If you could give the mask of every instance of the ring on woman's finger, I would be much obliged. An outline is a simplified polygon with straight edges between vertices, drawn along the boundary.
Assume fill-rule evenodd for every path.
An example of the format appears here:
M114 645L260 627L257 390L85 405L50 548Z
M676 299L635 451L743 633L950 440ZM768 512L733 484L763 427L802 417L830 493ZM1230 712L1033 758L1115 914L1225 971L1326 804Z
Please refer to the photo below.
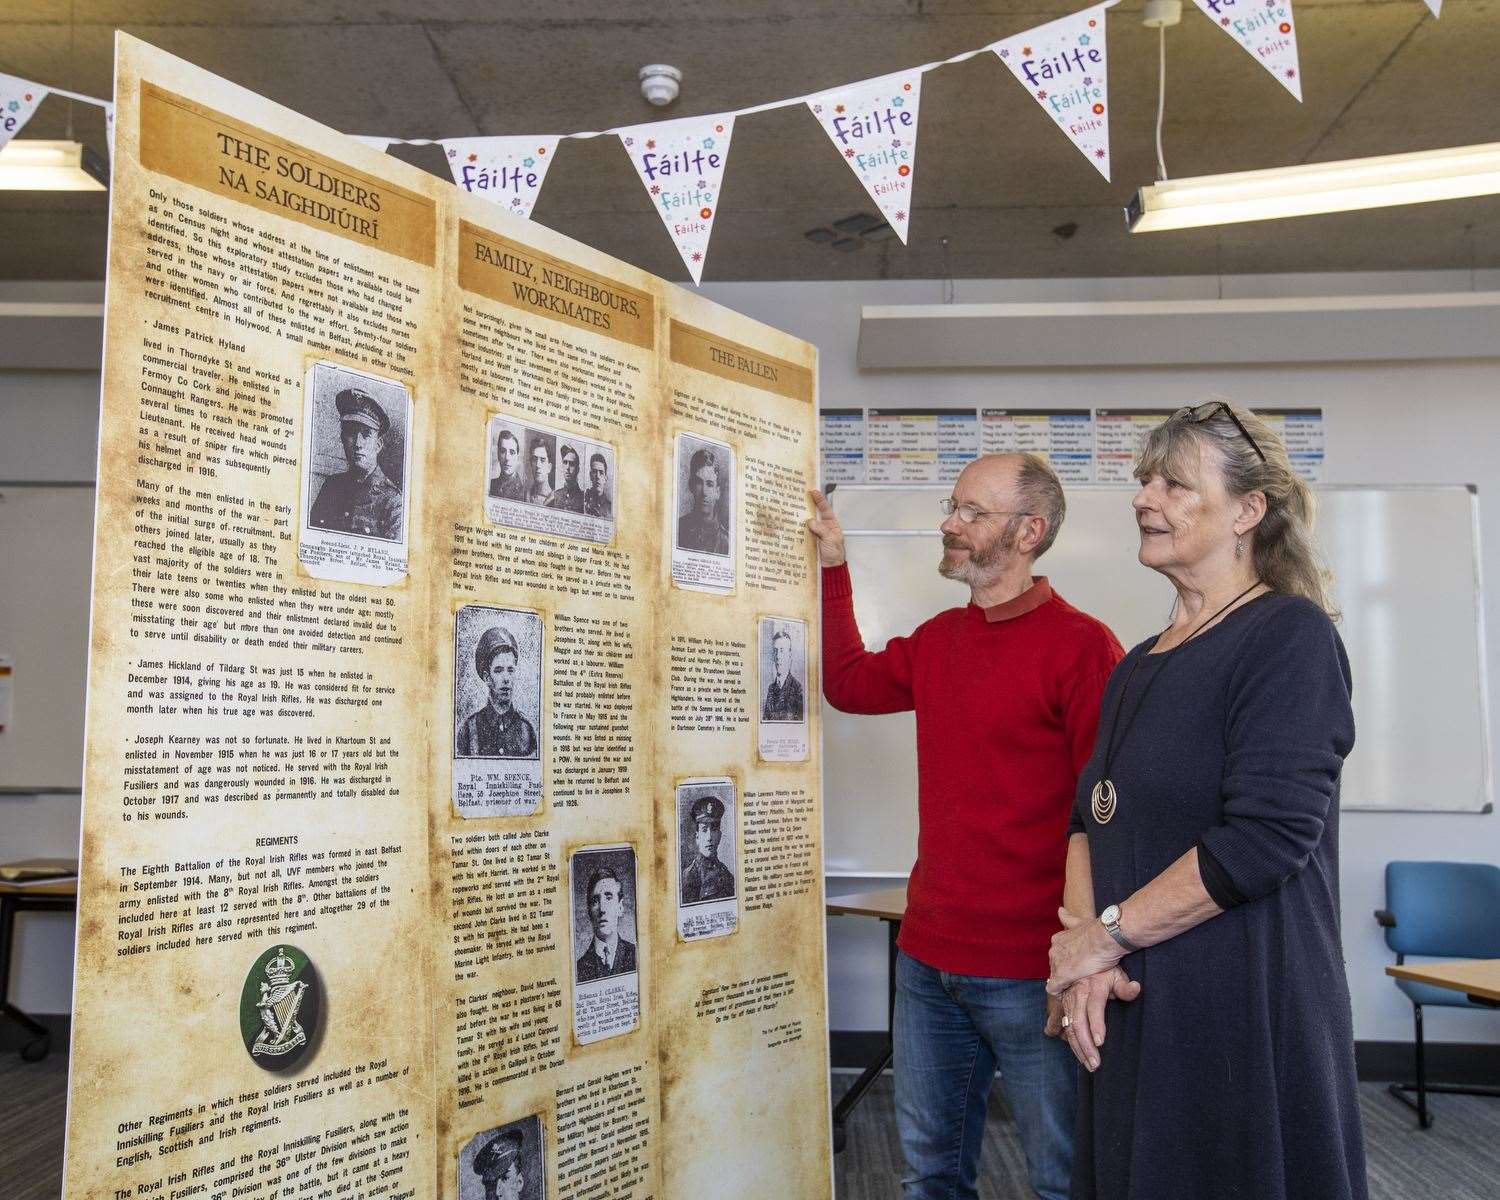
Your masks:
M1061 1027L1065 1029L1070 1027L1072 1023L1071 1017L1065 1014L1061 1019Z

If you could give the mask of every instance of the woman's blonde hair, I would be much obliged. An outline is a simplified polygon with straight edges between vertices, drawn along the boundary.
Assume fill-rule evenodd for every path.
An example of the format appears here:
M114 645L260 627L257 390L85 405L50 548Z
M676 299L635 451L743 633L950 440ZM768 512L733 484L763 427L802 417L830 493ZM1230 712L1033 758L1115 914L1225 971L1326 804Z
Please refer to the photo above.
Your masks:
M1331 596L1332 577L1315 542L1316 499L1305 481L1295 473L1283 443L1260 417L1217 396L1201 405L1180 411L1148 433L1135 467L1137 479L1158 475L1189 481L1197 475L1197 462L1218 462L1227 493L1238 498L1259 490L1267 499L1263 519L1248 533L1257 577L1276 591L1308 597L1333 619L1340 618ZM1199 449L1213 451L1199 459Z

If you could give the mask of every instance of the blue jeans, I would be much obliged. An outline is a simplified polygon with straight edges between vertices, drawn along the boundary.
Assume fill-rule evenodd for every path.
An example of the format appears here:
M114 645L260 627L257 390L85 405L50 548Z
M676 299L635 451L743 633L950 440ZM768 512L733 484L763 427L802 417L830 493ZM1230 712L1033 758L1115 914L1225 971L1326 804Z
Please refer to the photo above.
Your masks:
M1044 1200L1067 1200L1070 1189L1077 1087L1077 1063L1065 1042L1044 1036L1046 996L1043 980L977 977L943 973L901 952L898 961L894 1041L897 1126L907 1169L903 1179L905 1200L975 1200L987 1100L998 1066L1005 1101L1015 1119L1033 1190Z

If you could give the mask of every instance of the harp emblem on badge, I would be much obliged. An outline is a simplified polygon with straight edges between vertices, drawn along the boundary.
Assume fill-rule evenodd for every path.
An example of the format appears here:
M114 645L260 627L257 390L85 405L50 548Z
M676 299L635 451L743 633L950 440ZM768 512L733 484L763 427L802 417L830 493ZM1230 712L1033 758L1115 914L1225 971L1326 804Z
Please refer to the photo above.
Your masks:
M308 1036L296 1018L309 985L304 980L291 978L296 965L279 946L275 957L265 964L264 971L268 981L260 983L260 999L256 1004L263 1027L250 1048L251 1055L282 1056L305 1044Z

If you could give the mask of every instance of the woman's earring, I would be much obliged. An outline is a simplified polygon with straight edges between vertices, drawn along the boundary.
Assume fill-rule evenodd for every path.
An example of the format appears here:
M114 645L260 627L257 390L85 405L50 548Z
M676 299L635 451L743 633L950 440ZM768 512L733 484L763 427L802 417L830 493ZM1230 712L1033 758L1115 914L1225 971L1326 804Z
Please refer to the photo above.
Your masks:
M1237 537L1234 551L1236 559L1238 560L1243 558L1244 550L1243 535Z

